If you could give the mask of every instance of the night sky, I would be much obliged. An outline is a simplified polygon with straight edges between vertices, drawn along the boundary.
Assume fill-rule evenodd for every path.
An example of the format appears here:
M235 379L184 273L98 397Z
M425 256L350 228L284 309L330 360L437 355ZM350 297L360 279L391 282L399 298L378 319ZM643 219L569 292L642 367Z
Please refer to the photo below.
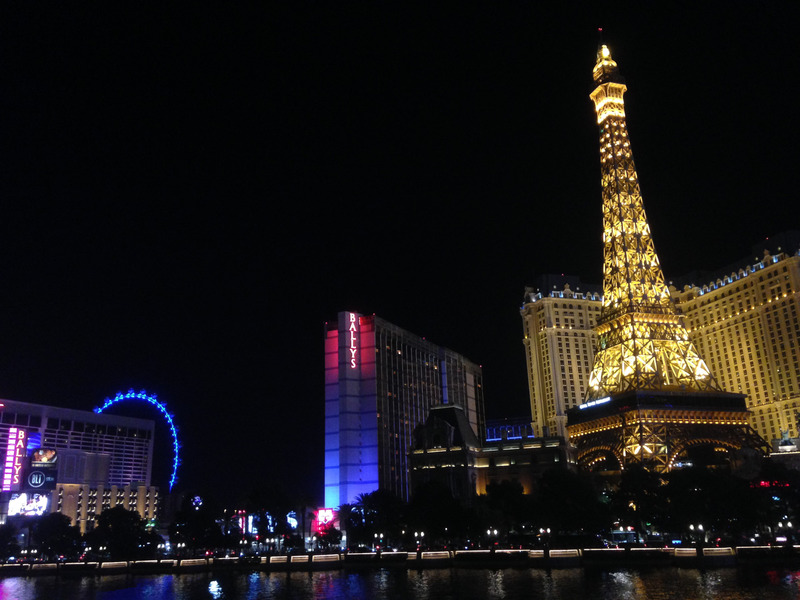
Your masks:
M90 410L118 391L145 389L167 403L182 433L181 487L235 500L254 485L276 485L321 501L323 450L323 324L344 309L375 314L483 364L487 416L530 416L519 310L525 288L540 274L564 272L601 284L601 212L597 128L589 95L600 26L629 87L625 102L632 145L654 240L667 278L752 257L750 246L785 229L797 229L799 6L794 2L637 3L593 10L578 2L543 11L538 2L481 3L333 2L294 2L245 8L228 2L217 8L31 4L1 9L0 38L0 398ZM159 419L146 405L117 411ZM155 475L170 462L162 447Z

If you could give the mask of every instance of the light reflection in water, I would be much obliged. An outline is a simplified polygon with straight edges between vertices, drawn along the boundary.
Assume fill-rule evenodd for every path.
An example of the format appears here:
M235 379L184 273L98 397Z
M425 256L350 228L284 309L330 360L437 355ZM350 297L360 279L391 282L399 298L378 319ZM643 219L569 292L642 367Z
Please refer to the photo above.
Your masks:
M699 570L659 567L642 570L559 569L550 571L535 569L508 569L494 570L475 568L415 570L394 569L275 573L206 573L171 575L120 575L97 577L0 577L0 599L35 600L45 598L79 598L83 600L273 600L471 600L533 598L545 600L709 600L716 598L731 600L785 600L800 595L800 571L770 568Z
M489 571L488 576L488 597L502 599L506 598L506 594L504 586L504 575L505 571L501 570L496 570L494 571Z

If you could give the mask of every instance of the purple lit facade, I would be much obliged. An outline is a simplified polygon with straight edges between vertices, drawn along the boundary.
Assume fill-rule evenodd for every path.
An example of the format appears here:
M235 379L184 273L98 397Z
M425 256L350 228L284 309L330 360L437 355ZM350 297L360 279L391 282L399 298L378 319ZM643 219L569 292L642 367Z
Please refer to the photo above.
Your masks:
M325 341L325 507L336 507L356 501L358 495L384 488L407 500L410 496L408 457L415 427L424 422L432 406L454 405L462 408L477 437L482 438L485 432L482 374L480 367L459 354L430 342L375 316L365 316L352 312L341 312L335 323L328 323Z

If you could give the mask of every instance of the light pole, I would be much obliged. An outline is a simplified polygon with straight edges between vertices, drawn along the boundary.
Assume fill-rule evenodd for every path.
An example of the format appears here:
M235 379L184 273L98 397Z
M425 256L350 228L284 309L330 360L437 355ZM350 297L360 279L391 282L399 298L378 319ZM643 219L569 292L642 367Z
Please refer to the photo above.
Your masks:
M497 540L498 530L494 528L490 527L486 532L487 538L487 544L492 551L497 544ZM492 537L494 537L494 541L492 541Z
M689 528L697 544L701 544L705 543L705 534L704 527L701 523L696 526L690 523Z

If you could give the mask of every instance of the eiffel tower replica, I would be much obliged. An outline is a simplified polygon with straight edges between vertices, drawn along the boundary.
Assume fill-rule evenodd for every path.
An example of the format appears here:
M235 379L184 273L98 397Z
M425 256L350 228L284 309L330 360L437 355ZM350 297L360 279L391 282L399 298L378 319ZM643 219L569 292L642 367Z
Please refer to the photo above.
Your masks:
M749 426L745 395L723 392L695 348L671 300L647 222L627 129L623 96L627 88L607 46L601 45L592 75L596 86L590 96L594 103L599 128L604 232L603 302L596 328L599 342L585 403L569 412L567 429L570 442L577 448L577 459L583 468L613 470L638 463L658 472L666 472L680 465L700 445L715 453L728 453L749 447L767 454L770 446Z

